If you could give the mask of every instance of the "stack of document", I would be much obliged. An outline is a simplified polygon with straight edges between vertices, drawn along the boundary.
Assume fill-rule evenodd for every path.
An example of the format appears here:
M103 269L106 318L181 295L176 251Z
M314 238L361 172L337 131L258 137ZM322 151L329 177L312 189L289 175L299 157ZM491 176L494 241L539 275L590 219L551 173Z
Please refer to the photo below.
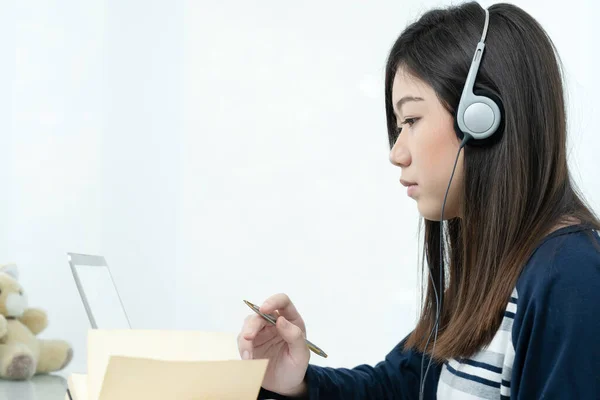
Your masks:
M179 400L196 399L245 400L256 399L268 364L268 360L240 360L235 334L189 331L141 330L96 330L92 329L88 331L87 354L87 374L71 374L68 378L68 387L67 400L128 400L135 399L156 400L175 399Z

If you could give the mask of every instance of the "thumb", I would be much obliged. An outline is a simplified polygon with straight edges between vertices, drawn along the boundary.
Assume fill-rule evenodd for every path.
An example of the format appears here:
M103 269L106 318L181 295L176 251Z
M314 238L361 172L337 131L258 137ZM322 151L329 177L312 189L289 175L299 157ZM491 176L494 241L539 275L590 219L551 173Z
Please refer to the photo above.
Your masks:
M290 352L293 356L303 356L308 350L302 330L297 326L288 321L285 317L281 316L277 318L276 325L278 331L281 336L288 345Z

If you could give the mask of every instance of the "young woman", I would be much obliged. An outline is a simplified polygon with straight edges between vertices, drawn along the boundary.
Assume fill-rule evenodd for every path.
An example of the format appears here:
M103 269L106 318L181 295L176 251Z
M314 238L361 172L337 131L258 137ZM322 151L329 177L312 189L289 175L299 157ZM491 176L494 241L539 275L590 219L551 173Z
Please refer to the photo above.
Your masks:
M600 393L600 252L599 221L574 187L567 164L565 108L559 63L551 40L533 18L515 5L497 4L486 10L474 2L429 12L405 29L391 50L387 64L385 94L391 162L401 168L401 179L425 221L426 290L421 315L416 327L376 366L361 365L354 368L327 368L309 365L309 351L304 341L305 324L289 298L283 294L274 295L260 306L263 313L280 313L275 327L267 324L259 315L250 315L245 321L237 341L242 359L265 358L270 360L259 398L362 399L415 399L419 397L445 399L599 399Z

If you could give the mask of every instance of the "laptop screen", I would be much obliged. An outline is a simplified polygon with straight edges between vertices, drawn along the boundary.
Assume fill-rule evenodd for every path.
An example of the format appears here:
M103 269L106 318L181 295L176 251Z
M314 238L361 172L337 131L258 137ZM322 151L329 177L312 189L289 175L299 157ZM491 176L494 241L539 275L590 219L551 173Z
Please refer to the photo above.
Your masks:
M69 259L76 283L91 324L92 328L105 329L129 329L131 328L120 298L109 269L104 261L103 257L95 256L70 255Z

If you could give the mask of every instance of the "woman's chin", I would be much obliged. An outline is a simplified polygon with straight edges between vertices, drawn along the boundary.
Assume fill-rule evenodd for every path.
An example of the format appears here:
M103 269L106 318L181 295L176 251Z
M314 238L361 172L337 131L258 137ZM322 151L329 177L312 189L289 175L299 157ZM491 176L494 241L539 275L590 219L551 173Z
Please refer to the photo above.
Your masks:
M415 199L415 200L417 204L417 208L419 213L424 219L432 221L439 221L441 212L441 210L439 210L435 213L433 212L432 207L427 207L427 202L422 199L418 200L419 199Z
M422 198L417 200L417 206L419 214L425 219L431 221L440 221L441 213L441 205L433 204L429 203ZM444 220L452 219L456 217L453 212L449 212L447 205L444 211Z

